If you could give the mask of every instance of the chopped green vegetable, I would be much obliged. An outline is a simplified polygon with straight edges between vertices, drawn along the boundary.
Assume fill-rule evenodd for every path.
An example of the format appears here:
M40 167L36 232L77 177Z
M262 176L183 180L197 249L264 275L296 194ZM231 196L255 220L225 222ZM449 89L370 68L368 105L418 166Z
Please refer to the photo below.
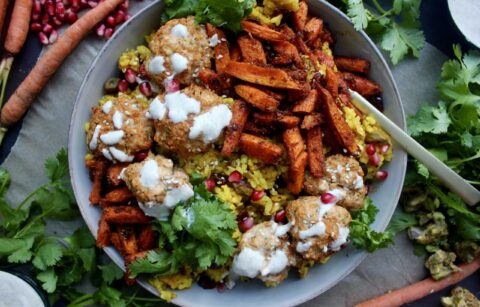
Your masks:
M455 287L451 292L451 296L447 297L442 297L441 302L444 307L455 307L466 306L464 307L473 306L480 306L480 302L475 295L466 289L461 287Z
M450 252L446 252L439 249L426 260L425 266L430 272L431 276L436 280L442 279L455 272L460 271L460 269L454 264L456 257L455 253Z

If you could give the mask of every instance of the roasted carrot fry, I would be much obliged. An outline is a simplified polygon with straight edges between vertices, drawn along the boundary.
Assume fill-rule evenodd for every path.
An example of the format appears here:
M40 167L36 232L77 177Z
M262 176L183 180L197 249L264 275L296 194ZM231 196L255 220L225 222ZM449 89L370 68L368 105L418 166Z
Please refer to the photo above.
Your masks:
M122 243L123 249L126 255L130 255L135 254L138 252L138 246L137 239L135 235L135 232L132 226L126 225L120 225L122 226L117 226L117 228L119 235L121 243Z
M275 99L279 101L283 101L285 98L285 94L281 92L277 91L267 87L262 86L258 86L256 87L269 95Z
M272 112L276 110L280 102L265 92L253 86L247 85L236 85L235 88L235 92L242 98L253 106L263 111Z
M369 72L370 68L370 63L368 60L357 58L336 56L335 59L335 63L338 69L342 71L347 71L357 73L361 73L366 74Z
M297 68L302 68L304 67L302 59L301 59L297 49L294 45L286 41L280 42L273 42L272 47L275 52L275 55L270 62L274 65L287 65L293 63L295 64Z
M345 120L342 113L339 109L334 100L331 94L324 88L320 88L319 93L322 100L326 115L331 128L336 137L348 152L353 155L358 155L358 147L355 141L355 137L353 132L348 125Z
M284 131L282 136L285 147L291 164L298 159L302 152L305 152L305 145L302 136L298 127L294 127Z
M250 63L258 65L266 65L267 62L265 53L261 42L257 39L246 34L238 37L237 42L244 62Z
M301 36L297 35L294 39L293 42L300 52L306 55L310 60L316 71L322 70L319 64L319 62L316 56L306 44L303 40Z
M92 190L89 197L90 203L93 205L97 205L100 201L102 197L101 198L102 188L102 183L107 167L106 161L102 160L97 161L95 166L93 170L93 179Z
M325 27L324 27L322 32L321 35L321 39L323 42L327 42L332 46L335 42L334 38L331 32Z
M320 18L313 17L306 23L304 28L303 30L305 35L305 39L307 43L309 43L313 42L318 39L318 38L322 32L323 26L323 20L319 19Z
M231 61L235 61L239 62L242 61L241 53L239 48L238 45L232 45L230 48L230 59Z
M262 67L247 63L243 63L231 61L227 66L225 70L225 73L242 80L248 82L262 85L275 88L288 89L300 89L303 87L293 80L288 74L288 73L281 69L265 67Z
M250 134L259 135L264 135L268 134L271 130L264 126L260 126L257 124L253 122L249 121L248 120L245 124L243 131Z
M308 156L306 152L302 152L300 156L294 161L289 165L287 184L287 188L292 194L296 195L300 193L303 188L305 172L305 168L307 163Z
M250 21L244 20L240 22L242 26L245 31L250 33L254 36L268 41L283 41L288 40L288 36L280 32L274 30L265 26L260 25Z
M199 72L199 79L210 89L216 92L217 94L222 95L231 88L232 81L230 77L223 74L218 74L209 69L205 69Z
M296 126L300 123L300 119L298 117L290 115L286 115L279 112L275 113L271 113L253 112L252 116L255 122L265 125L278 124L283 127L286 128L291 128Z
M284 24L278 28L279 31L288 37L288 40L290 40L294 38L295 37L295 33L288 25Z
M301 126L302 129L307 130L308 130L321 125L324 121L322 115L319 113L315 113L313 114L309 114L305 116L304 117Z
M134 198L133 194L132 193L128 188L129 187L122 187L112 190L106 194L103 200L110 203L117 203L115 204L123 203L127 203Z
M338 77L335 72L331 68L327 66L326 71L326 89L331 93L334 98L338 97L338 88L339 84Z
M230 156L237 147L240 141L240 137L249 114L249 107L244 101L240 100L236 100L232 108L232 118L227 128L223 145L222 151L222 155L226 157Z
M313 112L314 111L316 106L317 106L318 94L317 90L310 90L309 94L303 99L298 101L293 108L292 111L294 113L308 114Z
M308 163L311 174L315 177L322 177L324 174L324 157L322 137L322 133L321 129L318 125L317 127L307 130L306 134L306 138L308 158Z
M250 134L242 133L240 140L239 148L249 156L257 158L268 164L272 164L276 162L280 158L282 154L282 148L279 146L263 138L256 136Z
M139 249L143 251L148 250L154 249L154 248L158 247L158 242L157 242L155 233L152 228L151 224L146 224L142 229L139 235L138 244Z
M323 64L332 69L334 68L335 64L333 57L330 56L326 54L319 49L316 49L313 53L315 54L316 58L319 62L321 64Z
M380 85L370 80L352 73L346 72L342 74L344 80L349 86L351 90L357 91L360 95L365 96L369 96L380 95L382 91Z
M123 256L125 256L125 252L124 249L119 233L116 231L112 231L110 234L110 241L117 251Z
M303 31L307 21L308 11L308 7L307 3L303 1L299 3L299 9L296 11L292 13L292 22L294 27L297 32L299 32Z
M206 28L207 34L210 38L216 35L219 41L219 43L214 46L214 52L215 68L217 73L223 73L226 66L230 60L230 55L228 43L225 33L220 29L217 28L212 25L207 23Z
M123 181L120 177L122 170L126 168L128 164L120 163L116 163L118 164L113 164L108 168L107 173L107 180L109 185L113 187L117 187L121 185Z
M103 213L99 221L99 226L97 234L96 246L99 248L102 248L109 245L110 243L110 236L111 232L110 227L104 216L104 214Z
M151 218L147 217L142 210L137 207L123 206L116 206L114 207L110 207L104 208L104 214L106 221L111 223L128 224L140 224L149 223L151 220Z

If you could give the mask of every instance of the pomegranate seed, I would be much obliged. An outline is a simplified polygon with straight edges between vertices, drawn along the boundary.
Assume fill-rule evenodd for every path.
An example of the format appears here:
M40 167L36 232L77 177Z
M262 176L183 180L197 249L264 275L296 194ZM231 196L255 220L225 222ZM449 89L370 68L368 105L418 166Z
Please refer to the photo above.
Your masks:
M126 20L130 19L131 15L130 14L126 14L124 20L124 21L128 21Z
M238 171L234 170L228 177L228 182L233 183L239 183L242 179L243 178L242 174Z
M226 288L226 287L225 283L219 283L217 286L217 290L220 294L221 293L225 292Z
M143 78L147 77L147 73L145 67L146 66L142 63L139 67L139 73L142 78Z
M80 7L78 6L73 6L72 4L71 9L73 12L78 13L80 11Z
M64 13L59 13L55 16L58 20L63 21L64 21L66 16L66 14Z
M383 180L387 179L388 175L388 172L384 170L381 170L376 173L376 178L379 180Z
M211 178L208 179L204 181L206 182L204 182L206 187L209 192L212 192L213 190L216 186L215 180Z
M52 32L50 34L49 38L49 42L50 44L54 43L57 39L58 38L58 34L56 30L52 30Z
M122 11L126 11L128 9L129 5L128 1L126 1L122 2L119 6L119 9Z
M93 1L89 1L87 2L88 6L91 6L89 7L94 8L99 4L97 2Z
M42 29L42 27L40 23L32 23L31 26L31 30L34 31L41 31Z
M54 16L55 14L55 7L53 3L51 2L47 2L45 5L45 9L48 15L50 16Z
M390 147L390 145L388 144L383 144L382 146L381 144L380 151L380 152L384 154L387 153Z
M245 218L239 222L239 229L243 232L245 232L252 228L254 225L254 219L251 217L247 217Z
M105 39L109 39L113 34L114 30L111 28L107 28L105 29L105 33L104 35Z
M143 150L145 151L141 151L137 153L136 153L135 157L135 161L137 162L141 162L141 161L145 160L148 155L149 151L147 150Z
M88 1L86 0L81 0L79 1L80 7L84 8L89 6Z
M38 35L38 37L40 41L43 45L47 45L49 43L48 38L46 34L42 32L39 32Z
M40 0L41 5L45 5L46 1L47 0Z
M108 25L112 27L115 27L116 25L116 20L114 16L108 16L106 19L107 26Z
M150 83L148 82L143 82L139 85L139 89L141 93L147 97L151 97L152 93L153 94Z
M368 144L366 148L366 152L368 155L372 155L375 154L376 150L374 145L372 144Z
M43 16L42 14L41 23L44 25L48 23L49 23L50 19L49 15L48 14L44 14Z
M126 19L125 20L126 14L122 11L118 11L115 16L115 21L118 25L119 24L125 21Z
M77 14L76 13L72 11L68 11L66 16L67 20L70 24L73 24L78 18Z
M33 5L32 12L36 14L40 14L42 10L42 5L40 1L36 0L37 1L34 1Z
M379 166L380 160L380 159L377 153L372 154L374 155L369 156L369 160L370 164L376 167L377 166Z
M251 200L254 201L259 201L261 199L265 196L265 192L262 190L254 190L251 195Z
M286 212L285 210L281 210L277 212L274 217L274 221L277 223L283 224L286 220Z
M63 3L61 2L60 2L56 3L56 5L55 10L56 14L64 14L65 12L65 7Z
M104 24L100 24L96 29L96 33L99 37L103 37L105 32L105 26Z
M56 17L58 16L54 16L52 20L52 21L54 25L54 26L59 27L63 24L61 20Z
M180 85L178 81L174 79L168 79L168 77L165 81L165 84L164 84L166 92L175 92L180 90Z
M124 75L125 75L125 79L130 83L132 84L136 83L136 74L131 68L127 68Z
M49 34L53 29L52 25L48 24L45 24L43 28L43 32L46 34Z
M120 79L118 86L118 90L121 92L125 92L127 91L129 87L129 83L126 80L122 79L121 81Z
M335 202L336 198L333 194L326 192L328 193L323 193L321 196L321 201L325 204L329 204Z
M35 22L40 21L40 14L34 13L32 15L32 20Z

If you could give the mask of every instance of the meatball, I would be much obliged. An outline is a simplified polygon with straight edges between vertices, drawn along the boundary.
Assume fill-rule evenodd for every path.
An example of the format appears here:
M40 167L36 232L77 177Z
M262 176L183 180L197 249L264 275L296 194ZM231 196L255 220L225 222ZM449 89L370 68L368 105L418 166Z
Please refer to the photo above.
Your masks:
M223 130L229 123L232 115L228 106L224 104L222 98L210 90L196 85L191 85L181 91L167 94L161 94L151 103L148 116L154 120L154 124L155 132L154 139L161 147L185 157L208 151L212 147L212 143L221 137Z
M126 96L122 95L115 99L104 103L103 105L92 108L92 115L87 133L87 142L90 150L97 156L102 156L114 162L131 162L136 152L147 150L151 147L153 131L152 124L145 116L145 109L137 101Z
M243 235L238 247L238 252L234 257L231 271L234 275L252 278L256 277L265 282L272 283L278 283L285 279L288 275L288 267L295 265L295 257L289 246L288 238L286 234L291 224L283 225L270 221L258 224L253 227Z
M149 47L152 52L152 56L147 61L146 65L148 76L159 84L163 84L164 79L173 77L182 84L190 84L198 75L199 71L210 67L210 59L212 56L212 49L204 26L195 23L194 16L190 17L170 20L158 30L149 43Z
M147 215L162 219L168 218L170 212L179 202L187 200L192 197L194 193L187 174L181 169L175 168L172 160L166 158L160 155L155 156L151 153L143 162L130 164L127 168L123 170L121 176L138 201L140 207Z
M325 162L325 166L326 176L317 178L308 173L306 174L304 186L304 190L307 194L314 195L320 195L327 192L334 194L337 199L337 204L348 209L358 209L362 208L367 191L363 181L364 173L358 161L353 158L337 154L328 157Z
M319 197L308 196L306 197L301 197L296 200L289 202L286 209L287 217L292 226L290 231L296 251L303 259L318 262L322 261L336 251L340 250L341 246L347 242L349 231L348 226L351 220L351 216L345 208L332 204L323 204Z

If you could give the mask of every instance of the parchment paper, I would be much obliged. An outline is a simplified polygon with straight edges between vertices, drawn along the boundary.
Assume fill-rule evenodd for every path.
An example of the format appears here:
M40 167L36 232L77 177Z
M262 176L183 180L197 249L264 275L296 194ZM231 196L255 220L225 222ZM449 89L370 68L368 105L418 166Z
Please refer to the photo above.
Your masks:
M43 171L43 162L48 157L53 155L62 147L67 147L70 118L78 89L92 61L104 42L93 35L85 40L70 56L38 98L26 116L19 137L10 154L2 165L12 174L12 184L7 196L12 204L17 204L34 189L46 181ZM395 246L371 254L356 270L335 287L322 295L303 305L305 306L350 306L360 301L412 283L424 277L423 260L413 255L411 246L405 234L398 234ZM436 102L435 84L440 73L440 67L446 57L432 46L427 44L421 53L419 59L408 59L393 67L393 73L401 94L406 112L410 114L416 111L421 102ZM49 230L60 235L70 233L73 228L82 223L81 219L73 223L50 222L47 226ZM153 1L130 1L132 14Z

